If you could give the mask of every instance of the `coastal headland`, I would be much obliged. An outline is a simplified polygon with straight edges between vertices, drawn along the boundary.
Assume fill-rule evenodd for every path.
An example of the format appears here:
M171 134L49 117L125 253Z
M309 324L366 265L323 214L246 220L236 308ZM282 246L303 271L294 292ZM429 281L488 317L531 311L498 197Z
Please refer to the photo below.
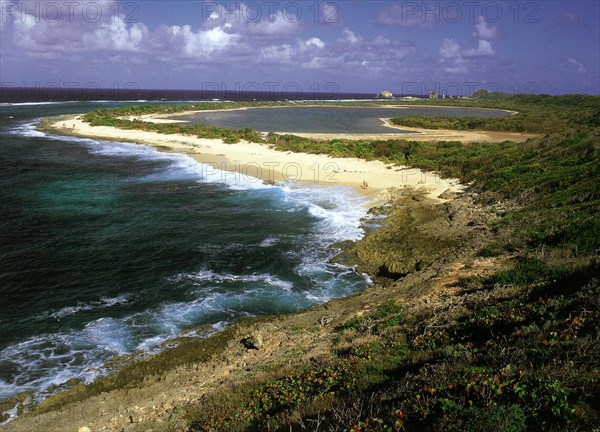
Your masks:
M268 182L293 181L350 186L370 197L371 214L382 217L376 227L365 223L365 238L342 246L336 261L352 265L371 276L373 285L357 295L335 300L289 315L242 320L205 339L180 337L158 354L141 359L131 356L114 359L114 373L86 385L75 383L3 427L7 431L80 431L321 430L369 430L372 425L431 425L457 430L473 422L484 431L505 422L525 431L525 422L537 430L549 420L558 425L566 416L582 424L594 424L596 412L592 405L580 404L571 411L568 398L590 399L597 390L597 349L592 322L597 315L597 261L558 242L552 250L529 246L525 240L528 227L544 226L546 213L537 213L555 190L504 187L511 181L534 181L541 186L554 171L544 170L539 158L565 150L563 140L570 140L583 171L593 166L595 135L569 135L561 131L542 137L542 126L528 133L475 131L415 130L415 135L401 138L439 143L442 149L466 152L446 159L446 173L463 167L464 183L428 171L381 161L281 151L266 143L241 141L234 143L188 135L89 125L79 116L54 119L42 126L50 131L98 139L134 142L155 147L161 151L183 153L207 165L208 176L237 175L252 177ZM569 181L580 202L596 202L584 175ZM525 120L533 125L538 110L547 109L546 100L534 104ZM565 225L585 226L587 219L573 220L561 215ZM142 121L174 121L151 114ZM499 171L504 176L489 182L486 176ZM486 187L474 188L467 181L477 180ZM21 411L28 411L26 396L20 401ZM562 114L562 99L556 99L556 112ZM477 155L477 144L490 152ZM531 366L532 355L539 356L536 367ZM505 105L528 104L510 99ZM562 358L581 360L576 365ZM528 158L517 159L526 149ZM368 138L386 140L386 135ZM572 383L569 392L562 383ZM580 116L574 107L572 117Z

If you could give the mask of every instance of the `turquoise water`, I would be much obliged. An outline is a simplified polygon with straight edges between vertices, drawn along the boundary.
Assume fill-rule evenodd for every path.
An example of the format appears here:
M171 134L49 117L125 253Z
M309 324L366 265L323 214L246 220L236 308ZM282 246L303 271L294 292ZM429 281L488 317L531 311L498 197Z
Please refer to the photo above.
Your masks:
M41 116L84 111L114 104L0 105L0 297L0 399L25 390L35 390L41 399L47 387L77 376L89 381L103 372L102 363L115 355L130 353L139 349L155 353L163 341L184 332L195 334L192 329L205 324L211 333L242 317L289 312L365 289L370 280L352 269L327 262L337 252L332 243L361 237L360 219L366 216L363 198L348 188L286 185L274 186L243 177L222 176L222 182L206 179L204 166L184 155L166 154L141 145L48 135L34 129Z
M203 124L238 129L246 127L265 132L341 133L398 134L406 133L398 129L384 126L381 119L408 116L444 116L489 117L507 115L507 111L470 108L417 107L403 108L362 108L316 107L256 108L249 109L199 113L191 115L175 117L193 124Z

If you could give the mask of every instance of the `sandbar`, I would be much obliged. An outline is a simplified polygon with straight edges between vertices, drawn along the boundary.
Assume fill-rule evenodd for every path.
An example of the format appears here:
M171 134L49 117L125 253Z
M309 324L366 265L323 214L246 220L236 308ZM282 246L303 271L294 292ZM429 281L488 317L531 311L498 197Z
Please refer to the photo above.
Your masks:
M306 185L324 186L350 186L369 198L372 205L388 198L388 189L410 187L424 191L428 197L438 200L444 200L439 196L447 192L459 192L464 187L455 179L444 179L435 173L427 172L418 169L376 161L353 158L332 157L327 155L277 151L266 144L254 143L243 141L233 144L226 144L222 140L199 138L193 135L175 134L163 134L148 131L119 129L115 127L101 126L92 126L88 123L84 122L81 115L75 115L65 120L64 118L51 124L51 128L70 135L116 141L132 142L152 146L162 151L185 154L204 164L206 176L213 181L226 181L230 183L237 180L246 184L253 181L302 183ZM156 121L155 116L145 116L145 121ZM346 138L338 134L337 138Z

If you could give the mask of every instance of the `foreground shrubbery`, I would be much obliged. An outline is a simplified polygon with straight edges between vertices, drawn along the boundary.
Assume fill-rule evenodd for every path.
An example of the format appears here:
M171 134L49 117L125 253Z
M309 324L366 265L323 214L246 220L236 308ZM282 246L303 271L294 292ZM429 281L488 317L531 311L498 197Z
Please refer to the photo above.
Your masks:
M596 278L598 263L565 275L566 278L545 284L524 285L510 289L498 286L492 278L480 282L476 290L467 287L461 296L472 308L456 317L460 304L449 304L444 312L435 314L414 314L389 302L368 316L350 320L338 329L340 340L359 340L369 333L371 341L337 351L328 365L315 363L290 374L247 388L229 389L246 395L235 404L216 409L212 404L218 402L209 398L187 415L192 430L304 430L396 431L409 430L464 431L591 430L598 421L598 370L600 355L598 331L600 285ZM575 277L583 286L573 283Z

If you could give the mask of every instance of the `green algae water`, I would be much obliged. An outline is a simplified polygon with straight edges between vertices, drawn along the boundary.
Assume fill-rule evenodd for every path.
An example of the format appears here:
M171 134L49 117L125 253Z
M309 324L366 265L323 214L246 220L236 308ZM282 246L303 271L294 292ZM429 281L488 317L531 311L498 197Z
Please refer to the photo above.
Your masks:
M115 104L67 104L0 105L0 298L0 399L31 389L42 399L50 386L77 376L88 382L103 372L102 365L113 356L139 351L156 352L164 341L183 333L203 337L241 317L285 313L362 290L370 283L367 277L347 267L328 262L337 251L330 246L337 241L361 238L360 219L367 215L363 199L350 189L286 184L275 186L229 176L207 179L201 164L184 155L162 153L142 145L58 136L35 130L39 117L78 112Z

